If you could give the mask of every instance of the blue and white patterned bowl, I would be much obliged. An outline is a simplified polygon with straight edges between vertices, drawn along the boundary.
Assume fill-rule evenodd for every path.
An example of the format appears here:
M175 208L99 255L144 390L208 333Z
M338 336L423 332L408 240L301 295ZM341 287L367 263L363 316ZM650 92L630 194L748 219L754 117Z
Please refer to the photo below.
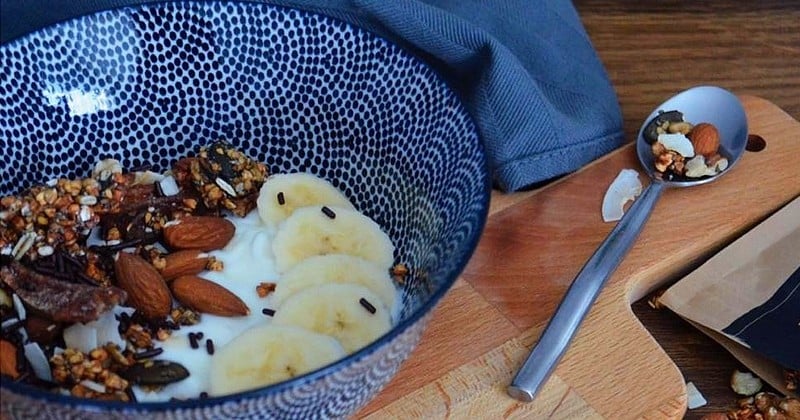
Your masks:
M174 403L128 404L80 400L4 381L0 387L3 414L12 418L207 417L341 417L350 415L372 398L392 377L417 344L433 307L451 286L473 252L485 222L489 199L490 181L475 125L455 94L423 62L377 36L324 16L257 3L206 2L202 3L167 3L111 10L70 20L16 39L0 47L0 196L18 192L24 187L59 177L84 177L99 158L117 157L127 168L151 163L160 171L207 141L224 136L253 157L267 163L271 172L310 171L328 179L343 190L357 206L385 228L397 246L397 259L413 268L404 289L401 322L380 340L339 362L291 381L227 397Z

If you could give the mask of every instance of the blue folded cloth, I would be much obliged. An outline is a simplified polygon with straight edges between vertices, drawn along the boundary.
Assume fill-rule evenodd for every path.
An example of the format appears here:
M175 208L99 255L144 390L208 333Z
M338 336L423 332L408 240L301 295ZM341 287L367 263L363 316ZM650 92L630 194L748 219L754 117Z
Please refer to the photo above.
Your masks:
M338 18L376 33L410 50L435 68L462 97L477 123L488 157L495 185L504 191L516 191L570 172L621 145L623 141L621 113L614 90L572 4L563 0L316 0L276 0L264 2L317 12ZM101 10L130 5L163 2L159 0L77 0L67 2L51 0L3 0L0 4L0 43L49 24Z

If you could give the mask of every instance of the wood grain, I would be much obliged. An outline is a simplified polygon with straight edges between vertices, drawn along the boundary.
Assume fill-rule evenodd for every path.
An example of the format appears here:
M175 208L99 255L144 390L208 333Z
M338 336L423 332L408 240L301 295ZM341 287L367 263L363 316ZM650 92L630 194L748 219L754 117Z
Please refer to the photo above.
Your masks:
M601 222L599 209L605 189L621 169L638 167L632 145L626 146L576 173L538 191L523 193L519 199L496 194L484 235L462 277L440 305L420 345L392 383L359 415L375 418L679 418L686 408L684 377L632 313L631 302L683 274L792 199L800 195L800 166L781 157L800 155L800 124L770 102L754 97L743 97L751 129L768 140L765 151L746 154L733 170L713 184L691 188L666 191L637 242L608 283L553 376L534 403L520 404L505 395L505 388L531 349L568 284L613 225ZM760 170L770 165L774 171Z
M693 85L713 83L740 93L768 98L795 119L800 119L800 0L770 0L757 2L672 0L657 2L640 2L633 0L575 0L575 5L616 90L622 110L627 140L633 140L642 120L654 106L678 91ZM593 403L603 407L631 404L618 394L639 393L638 385L646 387L665 379L653 376L646 363L632 381L593 400L572 389L569 380L591 378L596 387L605 388L603 372L595 372L594 376L568 369L569 361L563 363L534 404L517 404L504 396L503 389L537 338L549 313L546 309L535 310L538 321L524 318L528 312L522 301L509 303L495 301L489 305L500 314L516 314L516 325L507 319L511 327L534 325L465 364L448 371L443 376L425 375L421 366L404 366L398 376L361 415L372 412L371 418L613 418L607 409L595 410ZM642 301L634 308L679 367L685 379L695 381L711 404L708 408L685 413L686 418L697 418L706 412L718 411L735 400L726 386L732 368L741 366L712 341L669 312L652 310ZM629 285L622 295L628 302L642 296L660 282L673 280L701 262L725 243L720 240L710 245L705 254L694 256L684 269L651 267L642 283ZM748 101L748 113L770 137L776 135L785 140L783 130L793 127L785 114L758 100ZM495 193L492 203L492 217L540 197L541 193L569 181L568 176L541 190L506 195ZM654 407L644 418L680 417L686 404L681 395L676 398L668 396L663 401L636 401L644 407ZM429 330L409 362L424 353L428 363L445 362L450 355L436 352L442 330ZM555 288L526 287L535 295L542 293L558 298L569 280L562 278ZM430 324L432 328L449 316L443 305L460 306L449 302L456 293L451 293L442 303ZM640 238L640 246L657 247L663 243L655 238ZM603 231L578 240L586 241L603 239ZM500 287L486 287L496 295L509 294ZM408 394L407 380L422 385ZM552 311L556 302L544 303ZM594 388L587 386L583 392L591 394ZM590 167L575 174L581 177ZM656 344L648 338L648 346ZM470 284L461 279L458 284Z
M680 90L697 84L716 84L742 94L749 94L767 98L796 118L800 118L800 0L741 1L719 0L702 1L674 0L653 2L629 0L575 0L575 5L617 92L622 109L627 139L634 139L641 122L657 104Z

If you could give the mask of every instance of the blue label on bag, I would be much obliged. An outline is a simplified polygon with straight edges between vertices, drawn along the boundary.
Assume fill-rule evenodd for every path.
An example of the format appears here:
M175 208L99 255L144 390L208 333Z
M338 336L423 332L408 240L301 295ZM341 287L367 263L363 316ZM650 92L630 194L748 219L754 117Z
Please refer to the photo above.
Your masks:
M753 350L777 362L782 366L793 369L800 369L800 267L798 267L770 299L740 317L723 330L724 333L737 338L747 344Z

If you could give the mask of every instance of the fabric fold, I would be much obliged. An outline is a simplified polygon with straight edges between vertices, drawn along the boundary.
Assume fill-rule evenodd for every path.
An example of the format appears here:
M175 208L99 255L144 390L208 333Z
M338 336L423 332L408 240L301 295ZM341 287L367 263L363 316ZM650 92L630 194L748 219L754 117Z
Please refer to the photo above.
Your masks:
M366 29L399 45L430 65L461 97L477 124L485 148L496 187L506 191L515 191L569 173L623 144L622 116L615 92L573 5L561 0L528 1L524 0L331 0L323 2L308 0L272 0L261 2L324 14ZM6 0L1 3L0 41L4 42L60 21L112 8L162 2L158 0L76 0L69 2L55 2L51 0Z

